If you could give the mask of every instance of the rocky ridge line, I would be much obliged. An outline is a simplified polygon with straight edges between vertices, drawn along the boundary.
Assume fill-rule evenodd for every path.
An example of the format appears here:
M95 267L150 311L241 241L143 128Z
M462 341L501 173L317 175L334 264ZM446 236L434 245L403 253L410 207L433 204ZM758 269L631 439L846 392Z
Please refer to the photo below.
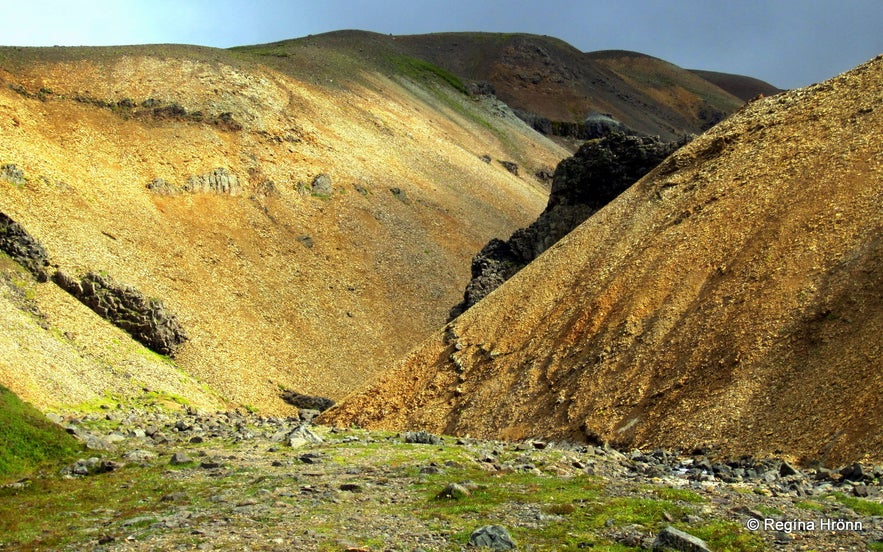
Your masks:
M472 260L470 281L466 286L463 301L450 310L450 319L454 319L491 292L659 164L685 142L663 142L657 137L642 137L613 132L603 138L587 142L571 157L560 162L554 173L548 204L536 221L529 226L515 231L507 241L495 238L488 242Z

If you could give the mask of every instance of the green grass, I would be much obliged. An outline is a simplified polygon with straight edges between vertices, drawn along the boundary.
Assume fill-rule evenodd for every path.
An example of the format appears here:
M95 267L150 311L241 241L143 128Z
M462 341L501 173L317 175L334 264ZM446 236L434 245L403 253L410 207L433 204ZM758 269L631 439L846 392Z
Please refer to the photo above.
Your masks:
M860 515L869 516L883 516L883 504L845 495L842 493L833 493L831 496L842 504L848 507Z
M81 449L77 442L62 429L49 421L32 406L22 401L13 393L0 385L0 481L28 473L44 463L62 461L70 458Z
M405 76L415 79L422 79L428 77L437 77L449 85L463 94L468 96L468 91L458 77L446 70L421 59L402 55L391 56L390 61L399 72Z
M185 490L184 486L165 477L160 468L143 469L135 467L84 478L62 479L35 479L32 484L22 489L0 488L0 533L7 544L27 544L29 550L57 549L74 540L82 538L82 534L77 535L86 525L95 526L101 511L108 510L115 519L156 518L158 497ZM152 523L141 519L127 528L134 533L143 530ZM19 515L23 511L28 512L26 516Z

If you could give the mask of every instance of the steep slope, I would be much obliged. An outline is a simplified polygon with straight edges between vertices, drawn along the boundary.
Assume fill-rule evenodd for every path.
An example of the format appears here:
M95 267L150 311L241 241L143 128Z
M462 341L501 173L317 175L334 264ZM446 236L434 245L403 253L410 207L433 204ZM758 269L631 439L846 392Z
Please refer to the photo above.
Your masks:
M82 447L60 427L52 423L31 405L24 403L16 396L4 387L0 385L0 481L26 473L43 462L60 460L68 458L79 452Z
M414 54L471 81L486 81L493 86L498 97L511 106L549 120L567 123L583 122L592 112L609 114L635 131L672 140L686 134L698 134L736 110L743 101L705 79L665 61L639 53L622 51L581 52L569 44L552 37L520 34L465 33L440 33L424 35L390 37Z
M268 46L232 51L184 46L93 48L0 48L0 209L42 243L54 267L75 278L88 272L103 273L162 302L180 320L189 338L172 361L152 354L51 283L23 283L40 314L29 314L14 302L13 286L2 297L4 318L17 331L5 333L0 359L0 383L42 408L53 408L107 397L141 395L147 387L206 407L248 405L268 411L291 411L278 397L282 389L339 398L440 326L468 278L468 259L487 240L530 222L542 209L548 188L530 175L538 169L555 165L567 152L533 132L501 105L464 95L428 64L400 68L358 57L356 52L301 43L286 48ZM518 163L521 177L481 156Z
M879 139L883 123L883 56L825 83L756 101L680 150L486 298L428 340L374 384L325 414L326 423L383 428L421 428L438 432L500 438L544 437L610 442L623 446L692 448L707 447L719 454L784 454L832 464L883 456L883 344L883 153Z

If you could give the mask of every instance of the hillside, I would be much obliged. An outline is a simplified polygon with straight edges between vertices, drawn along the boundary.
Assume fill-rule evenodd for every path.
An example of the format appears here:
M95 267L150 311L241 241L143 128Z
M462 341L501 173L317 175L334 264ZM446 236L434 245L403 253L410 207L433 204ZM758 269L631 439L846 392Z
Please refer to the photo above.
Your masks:
M880 459L883 448L883 372L883 349L883 263L881 259L883 158L878 137L883 126L883 56L824 83L756 101L680 150L487 297L409 354L399 365L322 417L325 423L392 429L417 428L449 434L511 439L535 436L651 448L703 449L714 455L785 455L830 466L861 459Z
M509 105L553 122L580 123L591 113L610 114L634 131L672 141L683 135L700 133L739 108L743 101L713 83L691 72L657 58L634 52L621 51L581 52L569 44L551 37L521 34L465 33L439 33L389 38L415 55L447 69L465 80L489 82L498 97Z
M755 98L759 95L769 96L777 94L783 91L783 90L761 80L745 76L711 71L699 70L691 70L691 72L712 83L744 101L749 101Z
M5 257L0 309L4 331L0 339L0 384L43 409L81 408L139 400L213 408L245 406L268 412L292 412L278 397L283 389L339 399L442 325L469 274L469 258L487 240L526 224L542 210L549 189L532 174L555 166L568 152L529 129L498 102L466 96L447 73L420 60L370 59L346 49L301 44L288 47L265 46L230 50L171 45L100 48L0 48L0 210L46 248L51 266L75 281L89 272L135 288L148 302L158 301L179 320L188 338L171 359L145 348L51 282L38 282ZM520 175L511 174L499 161L515 162Z

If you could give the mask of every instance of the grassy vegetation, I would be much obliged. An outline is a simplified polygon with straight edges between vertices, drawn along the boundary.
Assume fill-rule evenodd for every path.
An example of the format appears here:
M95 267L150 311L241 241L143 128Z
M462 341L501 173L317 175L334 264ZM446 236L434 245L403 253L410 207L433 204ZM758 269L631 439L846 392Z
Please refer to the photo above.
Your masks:
M417 80L426 78L427 76L439 78L463 94L468 96L468 91L458 77L446 70L421 59L402 55L391 56L390 60L395 68L403 75Z
M883 504L846 495L842 493L834 493L829 495L842 504L848 507L858 514L865 516L883 516Z
M49 421L33 407L23 402L13 393L0 385L0 480L4 480L30 472L43 463L61 461L69 458L78 452L80 448L76 441L63 430Z

